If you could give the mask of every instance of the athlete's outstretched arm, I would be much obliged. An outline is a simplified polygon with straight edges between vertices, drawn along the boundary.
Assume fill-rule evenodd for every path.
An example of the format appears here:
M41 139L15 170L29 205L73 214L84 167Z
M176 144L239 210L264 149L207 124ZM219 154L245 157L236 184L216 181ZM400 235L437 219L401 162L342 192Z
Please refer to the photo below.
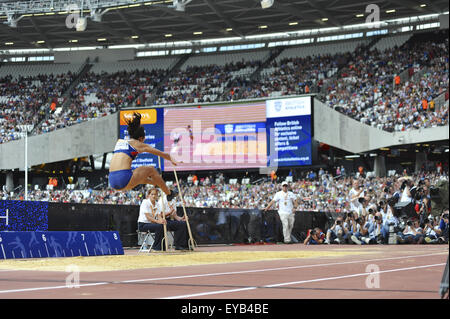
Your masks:
M154 148L147 144L146 143L138 142L135 148L136 148L137 151L141 153L150 153L157 156L161 157L172 162L172 164L177 165L177 163L171 158L170 154L166 153Z

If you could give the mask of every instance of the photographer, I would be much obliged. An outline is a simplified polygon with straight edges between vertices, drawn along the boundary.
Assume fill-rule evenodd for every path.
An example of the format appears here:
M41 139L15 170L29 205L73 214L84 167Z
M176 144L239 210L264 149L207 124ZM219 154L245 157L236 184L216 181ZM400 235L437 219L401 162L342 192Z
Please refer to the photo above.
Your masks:
M424 231L423 229L424 237L424 241L428 244L432 244L437 243L438 239L438 237L434 229L433 222L433 221L434 220L426 218L424 222Z
M317 228L309 230L308 237L304 240L304 244L307 245L313 244L314 245L318 244L322 244L324 241L323 237L325 236L321 230Z
M372 204L367 207L368 218L367 219L368 222L372 222L374 219L375 214L378 212L378 208L377 205L373 204Z
M348 231L347 236L347 243L351 243L351 239L350 239L353 234L353 225L358 217L358 216L357 212L349 212L347 213L346 222Z
M423 223L426 218L427 210L427 199L424 193L424 188L420 186L416 188L413 188L411 192L414 197L414 200L415 204L414 209L421 223Z
M398 233L397 241L401 244L418 244L423 242L423 235L421 229L420 229L418 220L413 221L411 220L407 220L405 229L401 232Z
M352 224L354 219L358 217L357 215L358 214L353 212L349 212L345 214L345 218L343 224L343 231L344 229L343 237L344 243L348 244L351 243L351 239L350 238L352 234L351 230Z
M423 201L425 208L426 214L432 213L431 212L431 196L430 191L431 183L429 178L424 178L423 181L419 182L419 186L421 186L423 190Z
M398 198L394 197L390 197L386 202L385 210L385 214L383 218L384 222L384 225L388 230L389 226L394 226L394 228L398 228L398 227L400 223L397 215L395 211L394 207L398 200Z
M342 217L337 217L337 218L334 224L331 228L327 230L326 239L325 243L329 244L333 243L338 244L344 243L347 233L348 235L348 230L347 226Z
M394 194L394 189L390 182L389 181L385 187L384 186L382 197L386 200L393 196Z
M383 218L383 220L385 220L387 216L388 205L386 201L384 200L380 200L377 205L377 212L380 212Z
M353 243L360 245L364 244L368 244L370 240L369 236L368 227L368 222L367 224L364 216L360 216L353 220L352 222L351 233L352 231L351 239Z
M439 242L442 243L448 243L449 235L449 210L445 209L442 214L439 222L439 226L437 232L439 236Z
M358 206L359 204L357 211L359 217L364 216L367 220L367 216L371 213L368 212L368 208L369 198L367 197L359 197L357 201L358 201Z
M424 242L424 234L423 229L418 219L415 219L413 222L413 226L416 233L415 237L414 238L414 243L417 244L423 244Z
M352 188L349 192L350 207L350 211L357 211L359 214L361 204L359 200L361 198L364 196L363 191L364 191L362 185L361 187L358 180L354 180L353 183Z
M388 228L383 225L383 220L381 212L377 212L374 217L373 221L369 223L368 231L369 233L370 243L387 244L388 240L389 232Z
M404 177L400 177L398 180L399 183L401 183L401 185L400 189L402 193L401 194L399 202L412 202L413 199L410 191L413 186L413 179L410 177L406 176Z

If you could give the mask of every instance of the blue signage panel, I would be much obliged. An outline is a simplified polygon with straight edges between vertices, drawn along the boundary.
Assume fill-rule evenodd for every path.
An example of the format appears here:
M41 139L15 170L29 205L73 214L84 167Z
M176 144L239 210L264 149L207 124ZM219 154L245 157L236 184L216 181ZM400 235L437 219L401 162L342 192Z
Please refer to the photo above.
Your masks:
M159 150L164 150L164 109L160 108L155 109L150 109L127 111L120 111L120 123L119 138L124 139L128 139L129 135L127 130L127 126L123 119L124 115L131 114L134 112L138 112L142 115L141 124L144 128L146 133L144 144L145 143ZM159 162L157 156L149 153L140 153L132 163L132 170L140 166L152 166L156 167L160 164L163 171L164 161L162 158Z
M277 100L270 100L266 101L266 113L267 119L266 125L268 144L268 166L291 166L312 165L311 109L311 97L296 98Z

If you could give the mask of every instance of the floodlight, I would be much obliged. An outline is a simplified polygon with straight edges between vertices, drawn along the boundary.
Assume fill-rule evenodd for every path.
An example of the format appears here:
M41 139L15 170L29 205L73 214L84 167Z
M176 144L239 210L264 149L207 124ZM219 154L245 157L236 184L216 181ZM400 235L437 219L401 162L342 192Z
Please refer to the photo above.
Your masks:
M274 0L261 0L261 7L264 9L266 9L272 6L274 2Z
M91 11L91 20L97 22L101 22L102 18L102 14L101 14L95 10L93 11Z
M173 9L174 7L176 11L179 11L184 12L185 10L185 6L193 0L173 0Z
M103 15L107 12L111 10L110 8L104 9L106 10L101 11L101 9L95 8L91 8L90 7L91 13L90 17L92 21L99 22L101 22L102 18Z
M13 28L17 28L17 20L11 19L12 20L8 20L7 24L11 27Z
M79 17L76 23L76 31L80 31L81 32L86 30L87 24L87 18L83 17Z
M22 15L18 18L15 19L14 16L14 14L8 13L7 16L7 21L4 22L4 24L8 25L8 26L13 28L17 28L17 24L23 17L23 15Z

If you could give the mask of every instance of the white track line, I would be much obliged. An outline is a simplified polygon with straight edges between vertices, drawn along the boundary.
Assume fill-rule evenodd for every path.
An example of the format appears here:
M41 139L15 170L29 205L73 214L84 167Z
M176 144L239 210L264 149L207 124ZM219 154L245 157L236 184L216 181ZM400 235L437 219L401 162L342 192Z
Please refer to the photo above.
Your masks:
M441 253L437 253L420 255L412 255L396 257L374 259L362 260L343 262L327 263L311 265L305 265L285 267L248 270L228 272L202 274L177 276L167 277L153 278L130 280L123 281L103 282L76 285L78 287L112 284L119 284L140 282L153 281L170 280L202 277L217 276L230 275L261 272L285 270L316 267L322 267L338 265L361 263L380 261L396 260L401 259L424 257L434 256L446 254L446 251ZM70 288L66 286L52 286L48 287L29 288L6 290L0 290L0 294L20 292L26 292L48 290Z
M26 292L37 291L46 290L61 289L66 288L70 289L71 287L65 285L63 286L41 287L35 288L13 289L11 290L6 290L0 291L0 293L7 293ZM99 282L97 283L92 283L88 284L76 285L76 287L80 287L95 286L110 284L110 282Z
M392 272L412 270L423 268L427 268L441 266L446 265L446 263L439 263L441 264L436 264L404 268L395 269L376 272L372 272L360 273L348 275L333 277L321 278L309 280L298 281L274 284L257 287L249 287L236 289L207 292L185 295L174 296L161 298L162 299L182 299L187 298L198 297L228 293L238 292L257 289L262 288L273 288L290 285L294 285L308 283L323 281L327 281L341 279L371 275Z
M363 260L356 261L340 262L319 264L309 265L291 266L274 268L270 268L250 270L246 270L230 272L212 273L206 274L190 275L156 278L142 279L122 281L121 283L128 283L148 281L168 280L177 279L203 277L213 276L230 275L261 272L275 271L296 269L316 267L323 267L339 265L359 263L379 261L384 261L402 259L420 257L425 257L441 255L446 253L433 253L435 254L430 254L411 256L394 257L386 258Z

